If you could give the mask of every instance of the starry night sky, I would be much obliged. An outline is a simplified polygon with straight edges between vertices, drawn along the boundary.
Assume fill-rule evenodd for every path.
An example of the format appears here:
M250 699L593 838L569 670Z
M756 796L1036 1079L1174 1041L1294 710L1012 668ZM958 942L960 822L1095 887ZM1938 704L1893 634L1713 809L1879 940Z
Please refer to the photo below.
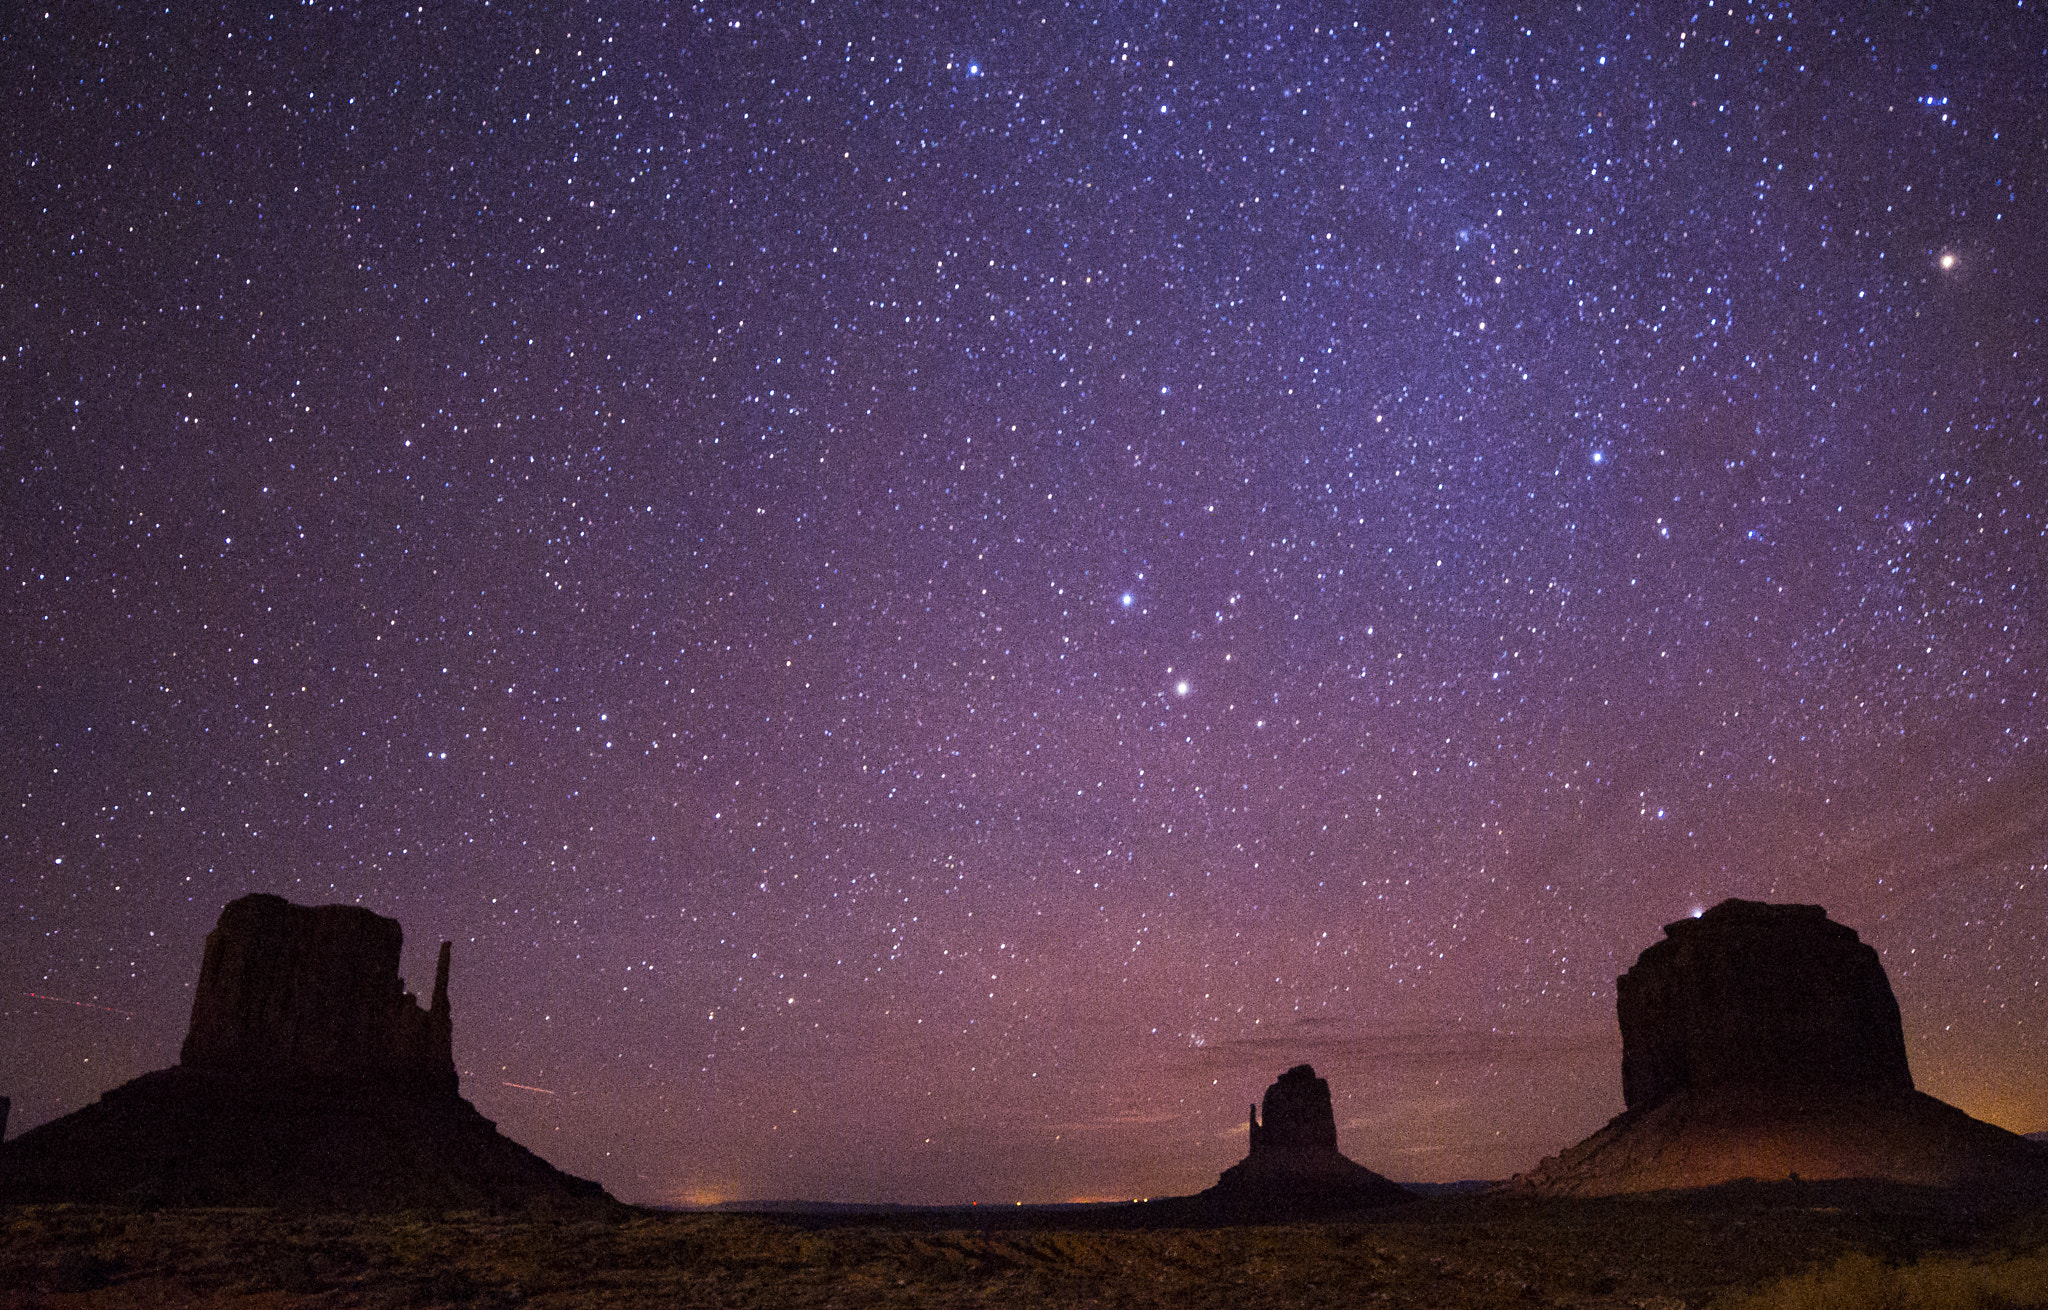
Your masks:
M245 891L362 904L403 921L414 987L454 940L455 1045L466 1094L516 1138L626 1199L1056 1200L1196 1191L1244 1153L1245 1104L1298 1061L1331 1078L1343 1150L1398 1180L1507 1176L1621 1110L1613 979L1674 920L1727 896L1819 902L1883 953L1920 1087L2018 1132L2048 1128L2048 548L2048 25L2035 6L1575 5L607 5L55 5L0 18L0 439L4 652L0 1054L17 1133L177 1057L206 930Z

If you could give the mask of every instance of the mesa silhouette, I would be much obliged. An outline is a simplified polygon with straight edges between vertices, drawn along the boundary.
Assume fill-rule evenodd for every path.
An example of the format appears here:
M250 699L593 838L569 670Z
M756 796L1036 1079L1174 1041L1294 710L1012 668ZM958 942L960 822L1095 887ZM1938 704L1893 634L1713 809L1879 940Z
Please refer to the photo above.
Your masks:
M1739 1180L1866 1179L1936 1186L2038 1187L2048 1182L2048 1150L1913 1089L1897 1002L1876 951L1819 907L1729 899L1696 917L1673 923L1617 983L1617 1008L1623 1041L1624 1112L1590 1137L1510 1181L1508 1187L1541 1194L1591 1196L1707 1186Z
M1251 1108L1249 1152L1244 1160L1224 1171L1216 1184L1191 1199L1208 1209L1280 1216L1378 1206L1417 1199L1408 1190L1339 1153L1329 1084L1305 1063L1290 1068L1266 1090L1261 1104Z
M502 1208L537 1204L610 1204L599 1185L569 1176L503 1135L459 1094L448 992L451 945L442 943L431 1004L423 1011L397 975L403 934L398 922L353 905L302 906L259 893L229 903L208 938L180 1064L139 1077L106 1093L99 1101L0 1145L0 1201L202 1205L268 1205L319 1209Z

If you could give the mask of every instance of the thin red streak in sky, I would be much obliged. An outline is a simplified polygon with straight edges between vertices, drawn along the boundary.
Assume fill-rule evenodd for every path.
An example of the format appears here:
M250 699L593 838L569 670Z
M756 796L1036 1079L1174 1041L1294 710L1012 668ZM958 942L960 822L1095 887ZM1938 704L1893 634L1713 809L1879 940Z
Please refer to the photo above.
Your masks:
M91 1003L62 998L29 991L28 996L37 999L68 1004L82 1008L91 1008L121 1015L125 1017L134 1017L133 1012Z
M540 1093L552 1096L557 1094L551 1090L510 1082L501 1082L501 1085Z

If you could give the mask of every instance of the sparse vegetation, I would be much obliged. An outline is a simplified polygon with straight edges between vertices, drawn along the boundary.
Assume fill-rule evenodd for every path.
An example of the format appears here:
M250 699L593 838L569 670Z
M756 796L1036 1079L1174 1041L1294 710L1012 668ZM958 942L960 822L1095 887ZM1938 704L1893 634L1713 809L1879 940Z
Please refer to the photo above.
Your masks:
M333 1216L254 1210L145 1210L52 1206L0 1211L0 1308L84 1306L579 1307L658 1305L741 1307L1230 1307L1365 1306L1799 1309L2048 1306L2048 1213L2035 1205L1985 1203L1912 1189L1777 1185L1648 1198L1568 1201L1499 1197L1445 1198L1326 1222L1220 1227L1148 1227L1143 1211L936 1213L831 1218L654 1212Z
M1827 1268L1780 1280L1759 1291L1734 1299L1728 1310L2025 1310L2048 1306L2048 1252L1968 1258L1935 1255L1907 1266L1891 1266L1871 1254L1853 1251Z

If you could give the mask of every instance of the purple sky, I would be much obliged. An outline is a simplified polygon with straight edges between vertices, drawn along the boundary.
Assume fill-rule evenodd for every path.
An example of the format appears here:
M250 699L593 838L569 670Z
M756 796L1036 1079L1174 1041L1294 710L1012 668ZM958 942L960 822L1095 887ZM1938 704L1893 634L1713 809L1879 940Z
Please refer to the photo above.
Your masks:
M1344 1151L1397 1180L1507 1176L1583 1136L1622 1108L1612 980L1675 919L1727 896L1820 902L1883 954L1920 1087L2016 1131L2048 1128L2048 807L2047 26L2031 4L1814 9L1799 4L870 6L430 3L403 12L343 4L58 6L0 18L7 200L0 207L0 627L14 690L1 711L0 1059L19 1132L177 1057L205 931L246 890L362 904L403 921L415 987L448 937L464 1092L517 1139L627 1199L1054 1200L1195 1191L1243 1153L1245 1104L1298 1061L1331 1079Z

